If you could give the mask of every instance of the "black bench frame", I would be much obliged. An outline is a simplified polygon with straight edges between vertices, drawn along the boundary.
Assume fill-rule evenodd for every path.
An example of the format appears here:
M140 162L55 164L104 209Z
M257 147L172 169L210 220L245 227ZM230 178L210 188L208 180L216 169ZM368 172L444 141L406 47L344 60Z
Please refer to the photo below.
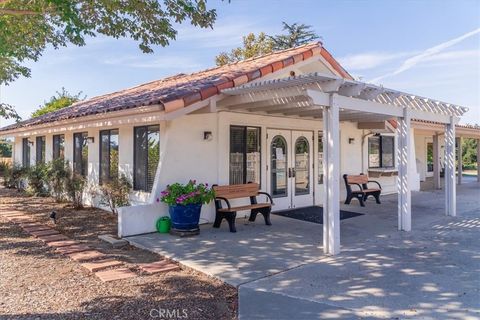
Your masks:
M216 228L220 228L221 223L223 219L226 219L229 225L230 232L236 232L235 222L238 209L245 206L235 207L232 208L230 203L228 199L224 197L215 196L215 203L216 215L213 227ZM265 192L259 191L258 190L257 195L265 195L269 200L271 204L265 204L265 206L250 209L249 222L255 222L256 218L259 213L263 215L266 225L272 225L270 220L271 206L274 205L271 195ZM250 196L250 205L254 205L258 204L256 196ZM224 201L227 207L227 208L222 207L222 201ZM219 210L224 209L221 211Z
M348 174L343 175L347 192L347 196L345 202L345 204L349 205L354 197L359 200L361 206L365 208L365 202L369 196L373 196L375 199L377 204L381 204L380 199L381 192L382 188L378 181L371 180L367 180L367 183L363 183L363 184L348 182ZM371 191L364 191L369 189L368 187L368 183L374 183L378 185L379 190ZM359 190L352 190L351 185L355 185L358 186ZM364 174L359 174L362 175Z

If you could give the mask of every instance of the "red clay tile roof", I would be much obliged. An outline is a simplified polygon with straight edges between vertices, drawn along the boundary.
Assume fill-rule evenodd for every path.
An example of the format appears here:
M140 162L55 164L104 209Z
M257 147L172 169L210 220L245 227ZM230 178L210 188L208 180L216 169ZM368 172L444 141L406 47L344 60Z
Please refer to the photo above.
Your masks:
M187 75L180 74L109 94L92 98L84 101L78 102L67 108L50 113L1 128L0 131L5 131L86 116L157 104L162 105L167 113L216 95L223 89L238 86L312 57L320 55L343 77L348 79L352 78L319 42L306 45L235 63L213 68Z

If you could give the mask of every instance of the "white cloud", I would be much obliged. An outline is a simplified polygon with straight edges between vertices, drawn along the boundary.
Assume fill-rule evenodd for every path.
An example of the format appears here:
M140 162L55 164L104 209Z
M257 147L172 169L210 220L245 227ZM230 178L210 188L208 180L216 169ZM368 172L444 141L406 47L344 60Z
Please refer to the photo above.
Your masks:
M444 42L433 47L427 49L422 52L407 59L396 69L392 72L383 75L378 77L371 80L372 83L377 83L382 79L396 75L408 70L414 67L421 62L426 60L450 47L451 47L464 40L480 33L480 27L463 35L453 39Z
M480 63L480 48L475 50L457 50L439 53L428 57L423 60L423 62L428 62L435 63L440 65L444 64L461 63L470 62L472 59L477 61L477 64Z
M366 53L354 54L345 56L338 59L342 66L349 70L366 70L378 67L385 64L393 61L397 59L403 58L414 53L411 52L400 52L396 53L382 52L368 52Z

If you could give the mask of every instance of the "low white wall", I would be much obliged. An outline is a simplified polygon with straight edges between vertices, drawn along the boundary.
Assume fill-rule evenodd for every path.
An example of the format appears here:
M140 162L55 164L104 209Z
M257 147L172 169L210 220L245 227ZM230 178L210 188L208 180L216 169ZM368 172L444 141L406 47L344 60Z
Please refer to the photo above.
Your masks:
M165 216L169 216L168 210L168 206L162 203L156 203L152 204L149 204L125 207L118 208L118 236L123 237L147 233L156 232L156 223L159 218ZM209 206L202 206L201 216L208 216L213 209ZM206 223L205 219L201 219L200 223Z
M157 220L162 216L168 215L168 212L163 204L148 204L146 205L141 205L118 208L118 236L121 237L146 233L154 232L156 229L155 225Z

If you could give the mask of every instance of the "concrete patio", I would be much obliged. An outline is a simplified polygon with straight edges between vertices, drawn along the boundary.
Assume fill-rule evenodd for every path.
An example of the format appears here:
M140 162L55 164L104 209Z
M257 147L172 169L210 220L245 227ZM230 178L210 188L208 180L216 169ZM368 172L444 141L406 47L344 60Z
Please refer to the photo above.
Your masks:
M369 201L364 209L356 203L350 206L341 206L343 210L360 212L364 215L341 221L341 234L342 254L332 257L324 256L322 249L322 225L274 216L271 227L263 225L261 220L254 224L246 224L239 220L236 234L229 233L225 224L220 230L212 229L210 225L203 225L200 236L192 238L175 238L168 235L150 234L127 238L132 244L157 252L210 275L217 277L239 288L239 318L244 319L322 319L327 318L346 319L362 317L381 318L413 318L432 319L445 318L458 319L475 319L480 317L480 249L478 245L480 232L480 183L472 181L458 186L457 197L458 218L445 216L444 190L412 193L412 232L397 232L397 195L383 196L381 206Z

